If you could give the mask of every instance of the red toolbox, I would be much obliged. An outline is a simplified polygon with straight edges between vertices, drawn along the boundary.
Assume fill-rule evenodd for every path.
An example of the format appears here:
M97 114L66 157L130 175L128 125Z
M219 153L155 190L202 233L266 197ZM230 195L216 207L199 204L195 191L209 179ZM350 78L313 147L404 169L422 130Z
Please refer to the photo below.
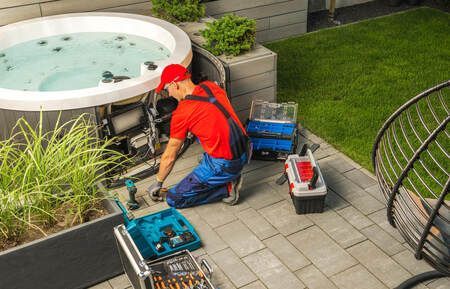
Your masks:
M289 183L289 191L297 214L318 213L323 212L325 199L327 192L327 188L318 164L315 160L313 155L310 149L307 149L305 155L301 156L297 154L289 155L285 163L285 170Z

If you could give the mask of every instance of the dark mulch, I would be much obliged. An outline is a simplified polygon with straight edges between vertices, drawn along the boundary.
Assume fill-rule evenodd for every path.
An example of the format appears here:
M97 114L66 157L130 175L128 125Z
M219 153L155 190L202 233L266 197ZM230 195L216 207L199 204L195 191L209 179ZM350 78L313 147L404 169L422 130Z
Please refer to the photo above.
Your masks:
M387 0L377 0L361 4L348 7L345 7L336 9L335 18L343 24L350 23L370 18L377 17L418 7L418 6L407 5L405 0L399 7L392 7L387 4ZM308 32L314 31L333 26L335 26L328 21L328 10L313 12L308 15ZM420 5L435 8L446 12L450 12L450 6L443 4L444 0L423 0Z

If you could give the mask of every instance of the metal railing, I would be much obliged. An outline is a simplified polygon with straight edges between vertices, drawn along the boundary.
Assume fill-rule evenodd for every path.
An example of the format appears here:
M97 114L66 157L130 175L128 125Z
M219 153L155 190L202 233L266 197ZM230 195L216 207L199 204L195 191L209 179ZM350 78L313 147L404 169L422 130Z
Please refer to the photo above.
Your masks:
M450 134L448 126L450 119L450 79L416 96L403 105L389 117L380 130L376 138L372 154L372 161L381 191L386 200L387 208L387 217L392 226L396 227L407 242L414 249L416 259L425 259L433 268L446 275L450 275L450 213L449 208L450 200L449 196L450 176Z

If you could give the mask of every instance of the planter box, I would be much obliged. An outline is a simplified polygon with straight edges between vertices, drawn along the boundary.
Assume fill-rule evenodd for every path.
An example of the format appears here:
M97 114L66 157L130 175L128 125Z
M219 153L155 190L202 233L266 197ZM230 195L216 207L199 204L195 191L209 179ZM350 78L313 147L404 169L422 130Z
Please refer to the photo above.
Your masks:
M308 0L255 0L251 1L233 0L218 0L205 3L207 15L217 18L225 14L232 13L257 20L257 41L262 42L266 42L303 34L307 32L307 22Z
M251 51L235 57L231 57L223 55L216 57L221 61L225 68L227 76L226 81L227 92L233 106L241 121L245 122L249 115L252 100L258 99L276 102L276 86L277 64L277 54L259 44L257 44ZM205 28L205 23L214 20L213 18L206 18L199 22L195 22L183 23L179 25L189 36L192 42L200 46L204 45L204 40L198 31Z
M0 288L11 289L60 289L85 288L111 278L123 272L113 234L113 227L123 223L123 218L120 210L114 202L107 200L105 206L110 214L90 222L73 227L44 238L16 247L0 253Z

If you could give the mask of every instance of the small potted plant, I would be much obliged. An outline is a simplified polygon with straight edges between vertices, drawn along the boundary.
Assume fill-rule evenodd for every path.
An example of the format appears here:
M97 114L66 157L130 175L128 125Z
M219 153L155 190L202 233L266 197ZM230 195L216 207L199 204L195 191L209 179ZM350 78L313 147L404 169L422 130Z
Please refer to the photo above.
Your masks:
M206 28L200 32L205 39L204 48L217 56L223 54L231 56L236 56L244 52L251 50L255 44L256 32L256 21L254 20L232 14L228 14L212 22L206 23Z

